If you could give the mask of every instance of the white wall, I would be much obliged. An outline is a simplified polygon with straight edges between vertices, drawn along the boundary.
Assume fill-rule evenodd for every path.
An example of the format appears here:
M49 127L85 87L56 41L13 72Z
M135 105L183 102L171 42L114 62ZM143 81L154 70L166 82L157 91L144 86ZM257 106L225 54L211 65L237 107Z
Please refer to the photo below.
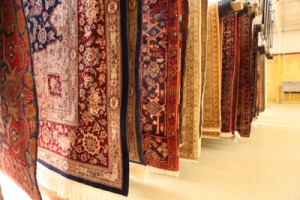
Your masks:
M273 54L289 53L293 53L300 52L300 31L290 31L288 32L281 32L274 33L273 43L273 47L272 50Z

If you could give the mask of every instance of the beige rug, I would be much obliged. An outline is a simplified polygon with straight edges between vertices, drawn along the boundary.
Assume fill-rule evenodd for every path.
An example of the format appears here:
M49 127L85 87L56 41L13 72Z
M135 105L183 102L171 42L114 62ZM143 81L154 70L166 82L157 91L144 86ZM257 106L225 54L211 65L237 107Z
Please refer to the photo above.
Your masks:
M186 67L184 79L183 90L182 115L182 145L180 149L180 157L186 159L197 160L199 156L199 131L200 119L201 85L201 1L195 0L190 0L189 5L190 10L189 23L189 33L187 45L186 56Z
M134 161L134 162L143 164L144 162L142 149L141 144L141 133L139 129L136 125L137 120L136 103L137 103L136 99L138 88L137 90L136 81L137 77L136 76L137 63L136 62L137 49L138 29L138 0L128 0L128 36L129 70L129 91L128 96L127 119L127 125L126 129L129 157L130 161Z
M206 69L206 76L203 106L204 106L203 119L203 137L213 137L215 138L220 136L221 122L221 58L220 33L219 24L218 7L217 3L213 3L208 6L207 37L207 46Z
M202 1L201 10L201 52L201 76L202 80L201 85L201 105L200 124L200 134L202 134L203 128L203 99L204 95L205 87L206 67L207 41L207 14L208 4L208 0L200 0Z

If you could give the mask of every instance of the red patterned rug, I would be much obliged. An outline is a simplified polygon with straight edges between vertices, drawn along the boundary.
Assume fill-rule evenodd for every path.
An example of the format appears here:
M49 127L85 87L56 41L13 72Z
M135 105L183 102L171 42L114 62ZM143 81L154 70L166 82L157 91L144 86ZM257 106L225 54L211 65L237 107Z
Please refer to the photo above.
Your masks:
M258 47L258 37L259 25L254 25L253 31L252 46L252 55L251 60L252 58L251 65L251 93L252 111L252 119L256 117L257 109L257 105L258 85L257 79L258 81L258 60L257 56L258 52L257 53Z
M97 1L73 0L35 1L24 0L24 7L30 38L30 42L37 85L37 93L40 117L39 136L39 150L38 154L39 162L49 169L69 179L95 187L125 195L128 193L128 156L126 140L126 117L128 81L127 72L128 72L127 41L126 9L120 10L127 7L126 1L112 0Z
M222 56L222 85L221 100L222 126L221 131L225 133L231 133L232 131L233 108L234 92L234 86L236 66L236 41L237 31L236 27L237 23L237 15L231 15L224 18L223 21L223 33Z
M0 23L2 26L0 41L0 132L0 156L1 170L10 177L33 199L41 199L37 184L36 177L37 144L38 130L38 115L36 99L35 85L33 77L33 70L30 49L29 39L21 0L13 1L0 1L0 8L1 16Z
M180 2L177 0L162 0L158 1L143 1L142 8L142 17L143 21L142 26L142 34L141 53L139 71L139 87L141 91L140 102L140 117L141 131L143 135L143 148L145 161L148 165L165 170L178 171L178 115L180 83L179 36L179 10Z
M232 121L232 132L237 131L237 124L238 106L239 87L239 79L240 61L240 42L239 37L240 39L239 21L239 17L237 17L236 30L237 30L236 39L236 48L235 63L236 61L235 70L234 83L233 102Z
M249 137L250 133L252 114L251 88L251 60L252 48L251 44L252 32L252 17L251 13L246 15L239 18L240 38L240 61L239 96L239 104L237 124L237 129L239 133L242 137Z

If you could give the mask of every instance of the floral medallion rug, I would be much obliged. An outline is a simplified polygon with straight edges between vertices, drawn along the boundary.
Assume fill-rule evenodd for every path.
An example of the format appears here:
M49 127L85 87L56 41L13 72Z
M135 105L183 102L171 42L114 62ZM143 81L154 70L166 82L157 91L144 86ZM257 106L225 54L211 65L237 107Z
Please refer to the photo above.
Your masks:
M38 160L46 173L41 173L41 180L48 178L48 182L58 182L55 175L72 180L74 184L80 183L116 193L127 195L128 191L128 170L129 166L126 138L126 116L128 83L127 28L127 2L116 0L66 0L38 1L23 0L26 22L29 33L31 51L33 60L34 72L39 110L39 142ZM74 193L79 194L84 192L84 187L75 187ZM73 184L69 183L56 189L71 189Z

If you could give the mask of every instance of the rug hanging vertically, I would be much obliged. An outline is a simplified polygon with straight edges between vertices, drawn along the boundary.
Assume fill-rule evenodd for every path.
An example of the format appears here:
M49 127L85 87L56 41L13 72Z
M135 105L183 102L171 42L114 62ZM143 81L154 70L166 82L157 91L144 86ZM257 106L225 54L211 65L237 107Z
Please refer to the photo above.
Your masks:
M196 0L190 0L190 4L189 8L190 12L189 21L189 33L187 45L186 57L185 61L186 65L185 72L183 88L183 92L182 113L182 125L181 129L182 133L182 145L180 148L180 157L193 160L197 160L199 156L199 139L200 131L199 127L200 123L201 90L201 2Z
M128 98L127 121L127 139L129 156L129 160L137 163L144 164L144 159L143 155L141 142L142 140L142 136L140 130L139 123L135 123L139 120L139 115L137 107L139 106L137 99L139 95L139 89L140 88L136 87L138 79L138 72L139 60L138 58L140 50L139 48L141 37L140 39L141 33L140 34L141 23L141 19L140 15L141 3L137 0L128 0L128 37L129 69L129 89Z
M179 146L181 146L183 142L183 134L181 130L182 126L182 114L183 90L185 73L186 65L186 60L187 46L189 34L189 18L190 14L189 7L189 0L181 0L181 6L182 4L181 11L181 19L180 24L181 28L180 37L180 46L181 50L180 55L180 62L181 70L180 68L181 73L180 84L180 93L179 112L179 128L178 132L179 136Z
M250 133L252 115L251 86L251 58L252 48L251 44L252 28L252 16L250 13L239 18L240 38L240 63L239 86L239 95L238 110L237 129L239 133L242 137L249 137Z
M180 65L179 30L179 10L180 2L176 0L143 1L142 8L142 38L140 59L139 72L139 83L138 87L141 89L140 102L140 119L141 131L143 135L143 147L145 162L149 165L163 170L178 171L178 122L179 114L178 110L179 106L180 76Z
M8 176L29 195L32 199L36 200L41 199L36 179L37 144L38 132L38 113L36 99L35 85L33 77L33 69L31 60L29 39L21 0L13 1L0 1L0 8L1 16L0 23L2 26L0 33L0 139L0 160L2 172Z
M251 83L250 81L251 87L251 98L252 116L251 120L256 117L257 98L257 79L258 73L257 62L258 40L258 33L260 26L261 25L254 25L253 29L253 33L252 42L251 40L252 46L251 69Z
M203 129L203 118L204 106L203 104L205 87L206 67L207 46L207 37L208 37L207 33L208 27L207 29L208 23L207 25L208 13L208 0L201 0L201 98L200 117L200 136L202 135ZM200 142L201 144L201 139Z
M260 104L261 98L261 63L260 65L261 60L261 56L259 52L257 54L257 84L256 82L257 86L256 89L257 93L256 98L256 111L255 116L258 117L261 109L260 107L261 105L260 106L261 102Z
M237 123L238 109L239 83L239 79L240 61L240 42L239 38L240 34L239 29L239 17L237 17L236 30L237 31L236 38L236 45L235 64L235 70L233 92L232 111L232 133L234 134L235 131L237 131ZM240 15L238 14L237 14L238 16Z
M218 3L213 3L208 6L207 34L207 44L206 67L205 84L203 106L203 137L219 137L221 129L221 67L221 58L220 31L219 26Z
M262 56L259 52L258 55L258 59L257 57L258 61L258 87L257 104L257 115L261 112L263 111L262 106L263 106L262 103L262 86L263 82L262 79L263 81L262 73L263 69L262 68Z
M260 81L260 112L265 111L265 110L266 104L265 106L266 100L266 77L265 72L266 74L265 61L265 57L264 55L260 55L259 59L260 75L259 73Z
M128 79L127 75L128 65L126 44L127 40L127 29L126 20L127 2L116 0L101 0L97 1L73 0L34 1L24 0L26 20L30 36L30 42L37 85L37 94L40 113L40 121L39 150L38 155L39 161L42 165L64 177L87 185L125 195L128 193L128 156L126 140L126 118ZM84 192L84 188L78 187L78 190Z
M236 52L236 38L237 30L236 32L237 16L235 15L231 15L223 18L223 37L222 42L223 40L222 49L222 84L221 101L222 125L221 129L222 133L231 133L232 131L233 105L234 91L234 85L236 58L235 56Z

